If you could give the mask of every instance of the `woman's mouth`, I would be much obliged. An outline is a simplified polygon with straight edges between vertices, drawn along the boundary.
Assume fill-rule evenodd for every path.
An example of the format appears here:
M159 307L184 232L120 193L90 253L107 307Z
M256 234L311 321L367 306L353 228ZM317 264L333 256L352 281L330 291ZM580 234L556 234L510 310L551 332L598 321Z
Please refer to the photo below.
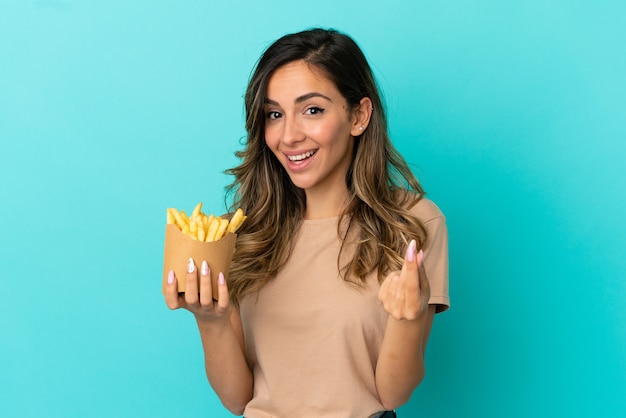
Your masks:
M290 162L295 163L299 163L313 156L317 151L318 150L312 150L300 154L294 155L286 155L286 156Z

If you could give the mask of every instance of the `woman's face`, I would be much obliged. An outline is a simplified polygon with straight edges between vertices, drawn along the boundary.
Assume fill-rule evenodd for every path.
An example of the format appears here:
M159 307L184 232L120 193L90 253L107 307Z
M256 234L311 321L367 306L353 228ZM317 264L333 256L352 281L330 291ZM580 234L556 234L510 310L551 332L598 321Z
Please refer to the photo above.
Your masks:
M282 164L295 185L308 193L316 191L335 193L345 193L346 189L345 177L351 162L355 136L360 134L358 123L349 108L346 100L331 81L303 61L294 61L277 69L269 79L264 107L265 115L265 140L267 145Z

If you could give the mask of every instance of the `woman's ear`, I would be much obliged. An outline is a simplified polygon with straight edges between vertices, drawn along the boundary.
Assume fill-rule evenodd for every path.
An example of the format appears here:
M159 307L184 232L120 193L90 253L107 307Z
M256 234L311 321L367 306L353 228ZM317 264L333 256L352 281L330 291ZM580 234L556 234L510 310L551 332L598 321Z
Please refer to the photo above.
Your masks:
M359 105L354 109L353 114L353 122L351 130L351 135L355 137L360 136L367 128L369 124L373 109L372 102L369 97L365 97L360 100Z

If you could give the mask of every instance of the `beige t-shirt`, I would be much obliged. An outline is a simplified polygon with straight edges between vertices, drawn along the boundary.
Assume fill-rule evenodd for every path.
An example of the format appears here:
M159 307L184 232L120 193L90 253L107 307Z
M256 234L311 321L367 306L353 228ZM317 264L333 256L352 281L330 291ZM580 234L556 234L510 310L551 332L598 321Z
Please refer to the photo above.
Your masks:
M377 297L379 286L375 272L369 275L367 289L343 281L338 271L337 257L341 245L337 232L337 218L304 220L297 235L293 254L280 273L256 294L244 297L239 305L244 329L246 355L254 375L254 393L244 412L245 418L301 418L364 418L383 410L375 387L375 369L388 317ZM422 199L411 212L424 222L428 233L428 239L424 247L424 264L431 288L430 304L437 304L437 311L443 311L449 306L448 287L448 239L444 216L430 200Z

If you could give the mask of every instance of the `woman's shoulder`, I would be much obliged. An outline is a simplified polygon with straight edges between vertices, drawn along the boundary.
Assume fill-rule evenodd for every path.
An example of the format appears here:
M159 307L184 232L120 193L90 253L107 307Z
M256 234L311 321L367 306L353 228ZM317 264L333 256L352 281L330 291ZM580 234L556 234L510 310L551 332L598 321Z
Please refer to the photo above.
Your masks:
M445 219L444 214L434 201L422 196L423 197L416 196L417 202L413 202L409 209L410 213L414 216L421 220L422 222L427 223L435 219L440 218Z

